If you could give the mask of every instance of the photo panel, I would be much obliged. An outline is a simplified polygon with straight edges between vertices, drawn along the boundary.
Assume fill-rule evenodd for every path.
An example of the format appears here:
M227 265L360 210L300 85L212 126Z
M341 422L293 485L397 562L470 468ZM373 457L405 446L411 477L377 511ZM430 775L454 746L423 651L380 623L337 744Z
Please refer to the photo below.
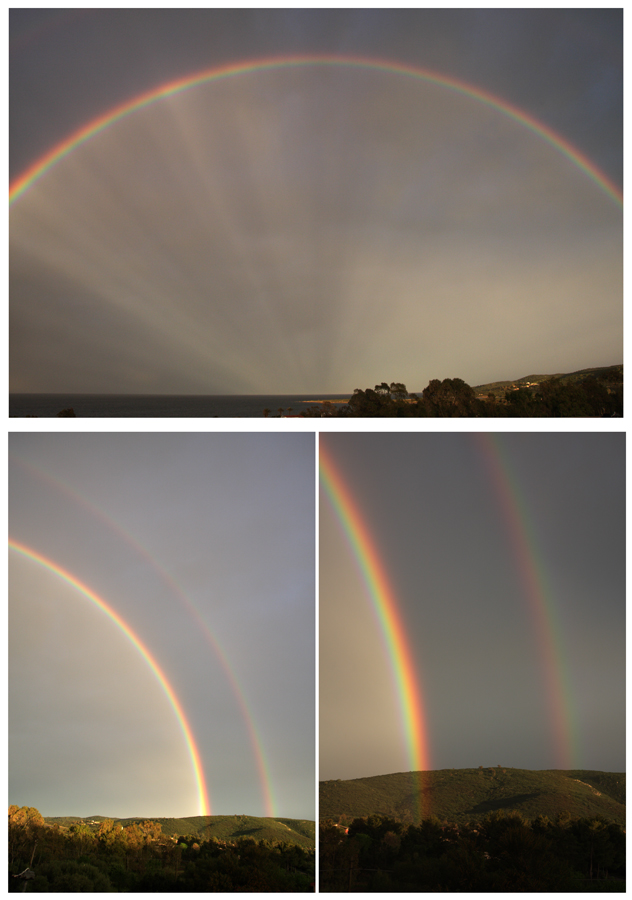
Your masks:
M305 891L314 883L315 759L315 443L313 433L10 433L9 640L9 778L11 874L34 871L28 890L162 890ZM242 839L252 854L237 866ZM85 873L73 862L80 856L88 866Z
M320 891L575 890L598 872L625 875L625 434L592 432L424 433L320 433L319 606L319 743Z

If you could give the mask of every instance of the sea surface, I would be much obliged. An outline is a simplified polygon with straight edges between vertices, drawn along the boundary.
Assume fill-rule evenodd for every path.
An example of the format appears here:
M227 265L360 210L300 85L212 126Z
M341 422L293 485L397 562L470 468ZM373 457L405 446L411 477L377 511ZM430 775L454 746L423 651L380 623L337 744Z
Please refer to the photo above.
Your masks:
M301 412L319 401L347 400L351 395L341 394L246 395L117 395L95 394L21 394L9 395L9 417L57 417L61 410L72 408L76 417L90 418L135 417L180 417L207 418L264 417L264 410L269 409L269 417L288 416L296 416Z

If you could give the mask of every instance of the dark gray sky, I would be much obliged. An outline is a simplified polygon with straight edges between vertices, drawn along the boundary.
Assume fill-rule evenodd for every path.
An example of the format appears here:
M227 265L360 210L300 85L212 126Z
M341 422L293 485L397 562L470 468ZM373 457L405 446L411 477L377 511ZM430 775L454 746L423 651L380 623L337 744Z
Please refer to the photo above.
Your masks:
M570 715L569 766L559 765L548 708L553 682L545 668L527 582L514 551L513 531L503 510L492 473L499 470L472 434L332 434L320 435L348 487L377 546L396 597L424 691L431 769L501 765L529 769L576 768L625 771L625 438L623 434L517 433L500 435L495 441L511 474L512 493L528 532L529 557L547 597L546 629L556 619L559 624L555 658L568 685L568 701L562 712ZM365 586L331 505L321 490L320 513L320 779L351 778L409 770L390 668Z
M148 434L12 434L10 442L10 535L79 579L111 606L149 649L183 707L202 761L213 814L247 814L313 818L315 765L314 602L314 435L270 434ZM12 550L10 557L10 804L35 806L45 815L188 816L200 813L190 757L175 714L146 660L107 615L56 574Z
M420 391L430 378L461 377L470 384L621 361L621 210L595 182L526 127L473 100L417 79L338 67L259 72L201 86L136 112L73 151L17 200L11 211L11 389L16 391L227 392L347 391L395 378ZM622 182L622 10L60 10L13 9L10 15L10 168L12 179L87 122L146 91L200 70L265 57L309 53L359 55L435 71L492 92L557 132L620 186Z

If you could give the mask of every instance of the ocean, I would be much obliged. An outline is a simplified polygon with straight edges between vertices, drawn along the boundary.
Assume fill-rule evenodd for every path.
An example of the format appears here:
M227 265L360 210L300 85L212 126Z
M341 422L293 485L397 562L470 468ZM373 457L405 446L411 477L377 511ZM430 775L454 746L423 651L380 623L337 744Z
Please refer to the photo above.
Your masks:
M76 417L121 418L125 417L154 418L188 417L197 418L221 418L264 417L264 410L268 408L270 417L278 417L280 409L283 415L294 416L320 401L346 400L350 394L245 395L118 395L96 394L14 394L9 395L9 417L57 417L61 410L72 408Z

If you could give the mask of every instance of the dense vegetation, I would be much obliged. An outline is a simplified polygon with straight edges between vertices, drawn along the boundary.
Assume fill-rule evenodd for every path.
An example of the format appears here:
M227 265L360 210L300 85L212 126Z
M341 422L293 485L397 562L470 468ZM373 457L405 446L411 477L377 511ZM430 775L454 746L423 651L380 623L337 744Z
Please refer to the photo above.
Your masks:
M286 819L270 820L270 833L282 835L283 839L270 840L263 838L265 820L247 816L195 817L187 830L177 835L164 833L161 821L104 819L95 816L93 820L66 820L47 823L35 808L11 806L9 810L9 891L47 892L310 892L314 890L315 851L310 833L314 823ZM162 820L169 824L191 820Z
M500 811L489 813L479 822L460 825L444 823L435 817L426 818L418 825L408 825L389 817L372 816L353 820L348 826L328 820L321 822L319 850L320 892L544 892L625 891L625 834L623 826L600 818L572 818L568 813L559 815L553 822L543 815L530 820L517 813Z
M431 381L420 395L409 393L404 384L394 382L390 384L385 383L363 390L357 389L346 404L322 403L308 408L301 416L308 417L477 417L504 418L527 417L623 417L623 366L613 366L601 369L589 370L558 376L532 376L515 383L500 383L475 389L458 378Z

